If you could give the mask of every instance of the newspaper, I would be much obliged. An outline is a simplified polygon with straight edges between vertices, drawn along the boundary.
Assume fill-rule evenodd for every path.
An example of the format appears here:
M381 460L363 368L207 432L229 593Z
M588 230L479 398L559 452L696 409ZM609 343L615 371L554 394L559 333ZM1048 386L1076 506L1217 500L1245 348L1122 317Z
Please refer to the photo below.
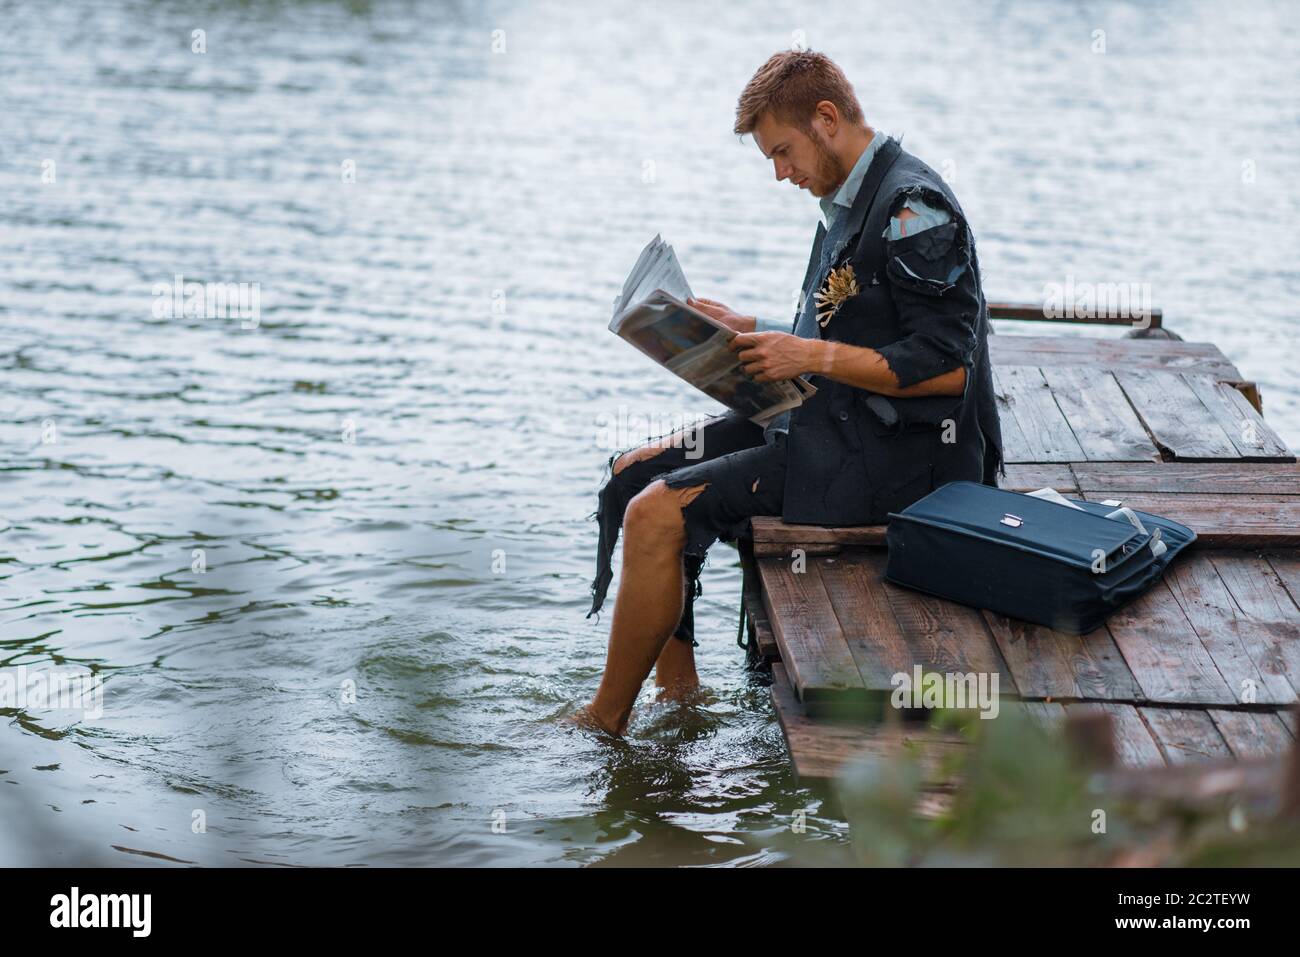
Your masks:
M713 398L762 425L780 413L796 407L817 390L801 378L779 382L758 383L745 373L729 345L737 333L686 303L693 295L672 248L657 235L643 250L617 298L609 329L670 371Z

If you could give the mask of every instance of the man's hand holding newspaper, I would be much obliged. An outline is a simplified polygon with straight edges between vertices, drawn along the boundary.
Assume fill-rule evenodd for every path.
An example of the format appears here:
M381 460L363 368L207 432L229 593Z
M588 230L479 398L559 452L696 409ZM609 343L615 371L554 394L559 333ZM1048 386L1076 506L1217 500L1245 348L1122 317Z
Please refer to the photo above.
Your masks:
M780 381L757 381L745 368L743 348L740 357L731 349L737 334L754 330L754 318L739 315L713 300L695 300L671 247L657 236L645 248L628 277L616 304L609 328L670 371L728 407L745 414L757 424L763 424L776 415L799 405L816 390L801 377Z
M700 297L693 297L686 300L689 305L700 310L716 321L741 334L755 332L757 321L755 316L744 316L737 313L724 304L713 300Z

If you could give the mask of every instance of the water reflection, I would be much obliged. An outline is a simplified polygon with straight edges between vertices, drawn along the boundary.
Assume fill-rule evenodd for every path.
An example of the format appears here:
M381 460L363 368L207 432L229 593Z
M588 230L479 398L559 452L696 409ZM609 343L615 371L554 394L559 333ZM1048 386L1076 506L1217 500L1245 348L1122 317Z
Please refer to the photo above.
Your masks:
M752 310L786 314L817 211L729 133L734 96L755 66L796 29L843 62L873 119L935 165L951 160L957 191L978 232L990 291L1030 301L1063 276L1150 281L1171 328L1216 343L1263 388L1272 425L1300 445L1300 400L1287 362L1300 257L1288 214L1300 200L1290 169L1300 146L1293 95L1298 26L1279 2L1242 19L1210 2L1168 12L1118 5L912 6L926 30L902 29L891 7L836 4L792 22L784 6L623 5L254 3L186 8L126 2L72 2L9 15L0 48L6 91L0 138L15 147L0 164L0 344L4 373L0 665L82 664L106 676L105 717L93 723L2 711L0 774L1 859L128 864L775 864L808 847L837 861L844 829L793 779L761 679L745 672L733 639L739 580L733 555L718 547L702 581L700 671L714 697L688 710L643 703L627 743L612 747L556 725L598 681L607 624L584 619L596 537L588 517L603 464L601 425L625 406L646 417L714 411L603 331L608 305L635 252L657 231L674 242L699 292ZM153 315L153 287L176 277L260 285L260 322ZM1088 49L1099 23L1111 39L1104 57ZM190 52L196 28L206 29L207 53ZM1259 172L1249 189L1239 174L1244 158ZM789 828L797 811L808 811L806 834Z

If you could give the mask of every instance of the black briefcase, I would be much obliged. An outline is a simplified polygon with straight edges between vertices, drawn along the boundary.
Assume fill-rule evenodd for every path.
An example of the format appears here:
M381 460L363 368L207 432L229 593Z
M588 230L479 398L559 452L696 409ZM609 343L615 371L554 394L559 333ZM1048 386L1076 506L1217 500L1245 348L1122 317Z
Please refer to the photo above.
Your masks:
M889 514L887 581L1076 635L1101 627L1108 615L1149 588L1181 550L1197 538L1192 530L1167 518L1115 505L1069 499L1067 504L967 481L948 483L899 512Z

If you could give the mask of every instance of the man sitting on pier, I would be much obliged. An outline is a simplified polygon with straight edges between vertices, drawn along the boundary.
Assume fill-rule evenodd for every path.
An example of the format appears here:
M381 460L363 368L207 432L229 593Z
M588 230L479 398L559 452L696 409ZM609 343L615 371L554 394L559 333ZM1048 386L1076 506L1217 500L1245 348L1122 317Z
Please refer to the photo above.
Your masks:
M734 132L751 135L777 176L819 198L824 220L817 230L803 286L803 304L790 332L706 298L691 303L740 333L732 345L756 382L806 377L819 391L801 406L761 427L734 413L709 420L686 447L703 455L689 461L679 434L612 458L612 474L599 497L600 544L591 613L600 609L613 575L610 566L620 527L624 530L623 565L602 681L593 701L574 716L575 722L621 736L652 665L663 694L678 697L698 687L692 608L706 551L713 542L745 533L750 517L779 515L787 522L835 526L879 523L942 484L961 479L996 484L1002 449L986 342L989 323L971 231L952 192L936 172L869 125L844 73L827 56L809 51L778 52L758 70L739 97Z

